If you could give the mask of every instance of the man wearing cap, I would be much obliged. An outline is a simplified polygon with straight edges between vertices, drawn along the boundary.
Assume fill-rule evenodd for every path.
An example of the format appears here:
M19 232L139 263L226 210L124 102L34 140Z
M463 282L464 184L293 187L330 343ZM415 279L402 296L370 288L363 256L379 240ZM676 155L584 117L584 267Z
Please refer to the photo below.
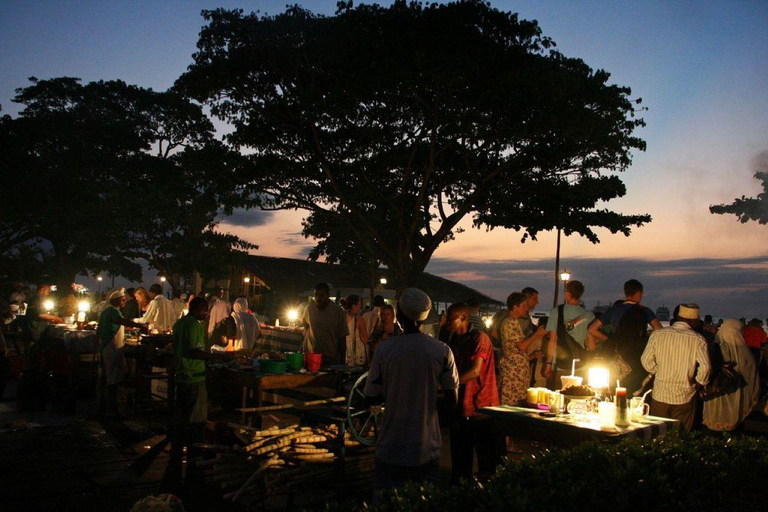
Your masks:
M680 304L678 313L671 326L653 331L641 359L643 367L651 374L655 376L650 414L656 416L678 419L685 430L690 431L693 426L697 383L703 386L707 384L711 367L705 339L693 329L699 323L699 307L695 304Z
M365 388L365 394L370 403L384 403L385 411L377 444L375 482L376 491L387 489L408 481L437 481L442 444L437 409L438 389L443 389L451 411L457 405L459 380L452 352L447 345L419 331L419 327L427 318L432 304L425 292L415 288L407 288L398 300L397 317L403 328L403 334L386 339L375 351ZM377 491L376 500L380 499Z
M99 370L97 387L99 414L112 418L118 417L118 384L123 381L127 370L127 365L122 349L124 342L124 326L137 327L147 333L147 326L125 319L120 310L127 300L124 288L118 288L107 292L107 299L109 306L100 314L97 331L99 342Z

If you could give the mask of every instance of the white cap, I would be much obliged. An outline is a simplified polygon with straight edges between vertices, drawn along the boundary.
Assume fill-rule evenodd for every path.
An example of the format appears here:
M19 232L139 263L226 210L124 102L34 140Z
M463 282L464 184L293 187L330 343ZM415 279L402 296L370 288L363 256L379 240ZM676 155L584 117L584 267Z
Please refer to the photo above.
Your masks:
M398 301L398 306L404 315L414 321L424 321L428 316L432 305L432 301L426 293L419 289L415 288L409 288L404 290Z

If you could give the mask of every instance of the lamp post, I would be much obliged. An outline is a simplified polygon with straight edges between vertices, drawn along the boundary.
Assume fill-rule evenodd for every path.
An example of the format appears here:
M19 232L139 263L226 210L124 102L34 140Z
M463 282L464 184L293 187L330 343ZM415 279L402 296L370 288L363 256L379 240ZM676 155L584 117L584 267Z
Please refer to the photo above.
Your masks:
M560 274L560 279L563 283L563 288L565 294L566 285L569 280L571 275L569 271L565 268ZM564 297L564 303L565 301L565 295Z
M97 276L98 286L98 291L100 297L101 289L101 284L103 279L102 276Z
M250 277L244 277L243 280L244 285L243 288L243 294L247 299L248 297L248 292L249 284L251 280Z

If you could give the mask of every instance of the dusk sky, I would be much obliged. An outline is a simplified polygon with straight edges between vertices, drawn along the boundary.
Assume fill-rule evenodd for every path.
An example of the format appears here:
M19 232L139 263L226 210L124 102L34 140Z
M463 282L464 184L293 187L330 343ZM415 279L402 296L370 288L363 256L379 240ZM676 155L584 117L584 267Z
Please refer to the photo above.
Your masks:
M602 243L595 245L576 236L563 239L562 262L586 287L585 301L588 307L620 298L623 281L634 277L645 283L647 305L673 307L680 302L698 302L704 311L719 316L768 318L768 226L738 222L735 216L711 216L707 207L742 195L753 196L761 191L759 182L752 177L757 170L768 170L768 1L625 2L571 1L516 2L495 0L491 5L539 22L544 34L552 38L565 55L581 58L593 68L611 72L611 82L632 88L632 96L642 98L647 126L635 133L647 142L647 152L634 154L634 163L622 177L628 187L628 195L607 205L624 213L651 213L654 222L633 232L631 237L600 232ZM169 88L190 63L202 24L201 9L241 7L273 14L283 11L286 1L184 1L78 2L5 0L0 6L0 103L5 113L15 116L20 108L11 102L15 88L28 85L27 77L77 76L85 81L117 79L158 90ZM520 243L521 232L473 230L467 218L467 231L438 250L427 271L464 283L503 301L509 292L531 285L541 290L542 310L552 303L555 235L545 232L534 242ZM302 212L267 213L241 212L220 226L258 244L260 255L304 258L313 243L300 237ZM330 15L335 11L335 1L298 1L304 8Z

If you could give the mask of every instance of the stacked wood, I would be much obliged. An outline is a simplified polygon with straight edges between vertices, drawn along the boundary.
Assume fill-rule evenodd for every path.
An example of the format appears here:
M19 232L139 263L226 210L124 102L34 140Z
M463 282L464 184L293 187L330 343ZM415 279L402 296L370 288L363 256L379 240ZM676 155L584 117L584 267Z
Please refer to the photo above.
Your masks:
M374 452L373 447L361 444L347 431L344 437L345 456L343 465L339 463L339 430L337 425L306 427L295 425L258 429L230 422L230 427L239 443L232 446L224 445L196 445L201 448L216 451L216 458L197 463L201 467L212 468L215 481L219 483L224 493L225 499L240 500L247 496L263 498L272 495L296 493L301 490L302 499L313 494L320 498L339 491L344 495L370 493L373 484Z

